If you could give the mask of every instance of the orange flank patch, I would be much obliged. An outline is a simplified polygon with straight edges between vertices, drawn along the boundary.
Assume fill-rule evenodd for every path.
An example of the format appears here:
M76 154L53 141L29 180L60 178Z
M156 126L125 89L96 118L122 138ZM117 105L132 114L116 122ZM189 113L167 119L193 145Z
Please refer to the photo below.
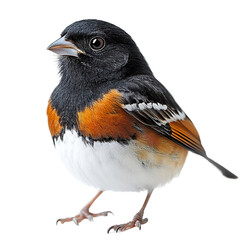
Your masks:
M197 150L203 151L204 153L204 150L201 144L200 138L196 129L192 122L188 119L180 120L182 121L171 122L170 125L172 132L171 136L177 140Z
M53 109L51 105L50 101L49 101L47 109L48 123L50 132L53 137L59 135L62 129L62 127L60 123L59 122L59 117L56 111L56 109Z
M142 161L147 163L147 164L159 166L177 167L181 168L183 165L187 156L187 150L165 137L160 134L154 130L150 128L145 126L141 126L143 129L143 134L139 135L137 139L138 143L138 148L137 152L138 154L138 158Z
M142 143L146 145L156 149L160 152L167 155L168 154L173 154L179 151L184 151L188 152L185 149L167 138L163 136L154 130L148 127L143 127L143 134L140 135L137 140Z
M123 139L129 139L138 132L134 127L133 121L131 121L132 117L127 114L122 108L121 102L122 98L121 94L116 90L111 90L111 91L103 95L103 97L97 101L91 106L86 108L82 111L78 113L78 127L80 131L84 136L88 136L94 139L104 138Z

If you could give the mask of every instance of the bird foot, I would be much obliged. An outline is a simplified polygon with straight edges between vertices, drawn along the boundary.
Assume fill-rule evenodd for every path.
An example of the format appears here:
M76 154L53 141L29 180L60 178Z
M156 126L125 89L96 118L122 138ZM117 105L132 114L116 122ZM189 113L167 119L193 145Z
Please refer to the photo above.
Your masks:
M108 234L112 229L116 232L122 232L132 228L137 227L138 227L140 231L141 229L141 225L142 225L148 222L148 219L147 218L143 219L142 216L138 216L136 215L133 219L133 220L129 222L124 224L114 225L109 228L107 232Z
M59 221L60 222L62 223L62 224L66 222L70 222L72 221L77 225L79 225L80 222L85 219L88 219L89 221L93 221L94 216L95 217L102 216L107 216L109 213L114 214L110 211L107 211L95 214L96 213L91 213L89 210L89 208L83 208L78 215L74 216L75 217L68 218L58 219L56 223L57 225Z

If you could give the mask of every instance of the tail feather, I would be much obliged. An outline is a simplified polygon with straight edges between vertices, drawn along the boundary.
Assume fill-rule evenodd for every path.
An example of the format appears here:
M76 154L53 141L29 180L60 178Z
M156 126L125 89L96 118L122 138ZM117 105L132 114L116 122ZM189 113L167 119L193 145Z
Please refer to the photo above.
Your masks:
M239 178L234 174L219 164L208 157L206 156L204 156L208 161L221 171L224 176L228 178L235 179Z

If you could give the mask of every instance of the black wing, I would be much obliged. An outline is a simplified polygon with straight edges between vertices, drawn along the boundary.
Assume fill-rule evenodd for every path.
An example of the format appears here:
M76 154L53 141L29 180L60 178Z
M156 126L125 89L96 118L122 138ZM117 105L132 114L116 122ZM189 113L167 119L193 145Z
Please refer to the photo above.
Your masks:
M179 106L164 86L153 77L144 75L136 76L125 80L124 84L123 84L117 88L122 94L124 99L123 102L123 107L126 112L143 124L155 130L155 131L173 141L186 149L202 156L205 158L222 172L224 176L231 178L237 178L237 176L232 173L208 157L203 147L198 133L194 125L184 112Z

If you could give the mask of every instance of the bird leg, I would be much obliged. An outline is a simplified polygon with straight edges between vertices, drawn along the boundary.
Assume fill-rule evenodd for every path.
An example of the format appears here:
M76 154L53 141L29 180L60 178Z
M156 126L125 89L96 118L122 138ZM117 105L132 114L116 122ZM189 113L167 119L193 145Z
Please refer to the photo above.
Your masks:
M93 221L94 216L95 217L102 216L106 216L110 213L113 213L109 211L107 211L99 213L91 213L89 210L89 209L96 199L101 195L103 191L99 191L97 195L83 208L82 209L79 214L73 217L69 218L58 219L56 223L61 222L63 225L63 223L73 221L77 226L82 220L87 219L91 221Z
M143 219L143 217L144 211L152 193L152 191L149 191L142 207L138 213L134 216L133 220L129 222L124 224L114 225L109 228L107 232L109 233L112 229L116 232L121 231L125 231L132 228L137 227L141 230L141 225L142 225L148 222L148 219L146 218Z

